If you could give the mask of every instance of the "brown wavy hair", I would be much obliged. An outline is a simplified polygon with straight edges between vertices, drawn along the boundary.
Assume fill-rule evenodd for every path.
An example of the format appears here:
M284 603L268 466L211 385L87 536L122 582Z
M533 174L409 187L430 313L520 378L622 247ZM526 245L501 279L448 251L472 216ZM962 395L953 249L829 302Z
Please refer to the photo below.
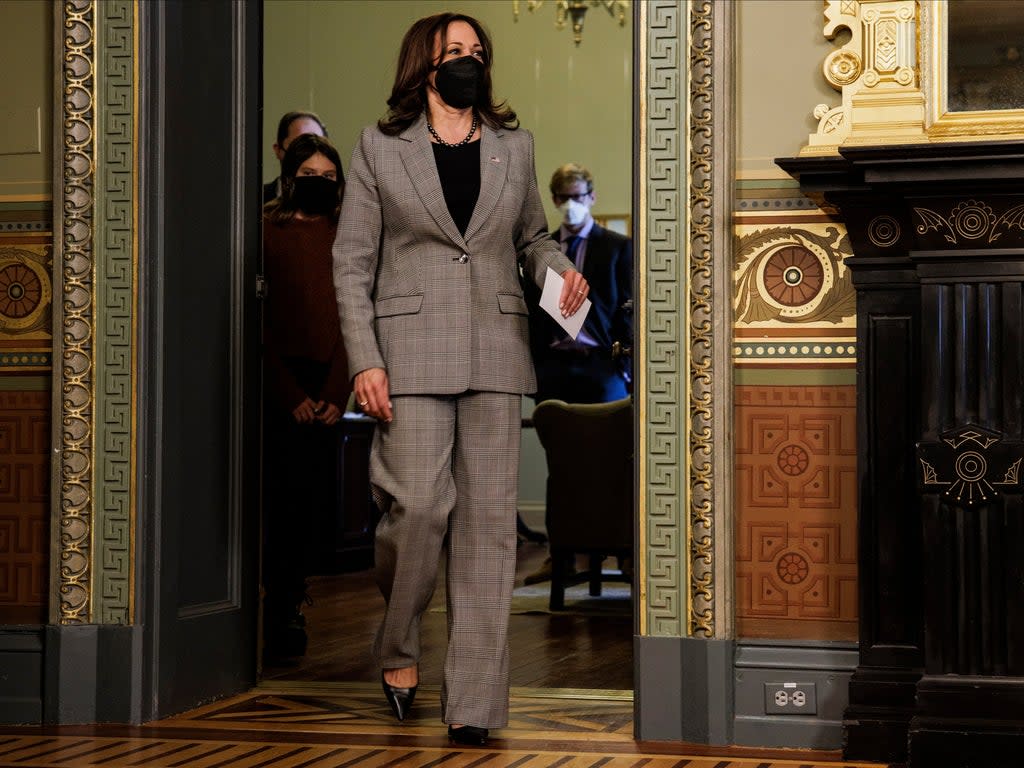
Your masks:
M489 36L478 20L463 14L447 12L423 18L415 22L405 34L400 49L396 74L391 95L387 102L389 111L378 123L378 128L387 135L397 135L409 127L424 112L427 102L426 92L429 74L434 68L434 52L435 40L440 34L442 55L447 42L447 29L452 22L463 21L471 26L479 38L483 51L484 72L480 97L474 107L483 122L493 129L502 128L514 130L519 124L516 114L506 102L495 103L492 91L491 68L493 49Z

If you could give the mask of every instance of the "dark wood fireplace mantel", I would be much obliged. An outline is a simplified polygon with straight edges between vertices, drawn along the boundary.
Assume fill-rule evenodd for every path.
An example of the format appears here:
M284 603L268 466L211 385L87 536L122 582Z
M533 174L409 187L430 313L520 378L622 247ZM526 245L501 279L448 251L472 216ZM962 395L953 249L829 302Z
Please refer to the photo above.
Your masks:
M1024 469L1024 142L976 142L843 149L838 157L778 159L777 163L800 182L802 190L847 227L855 255L847 260L857 290L860 657L844 719L846 758L907 762L914 768L1019 766L1024 758Z

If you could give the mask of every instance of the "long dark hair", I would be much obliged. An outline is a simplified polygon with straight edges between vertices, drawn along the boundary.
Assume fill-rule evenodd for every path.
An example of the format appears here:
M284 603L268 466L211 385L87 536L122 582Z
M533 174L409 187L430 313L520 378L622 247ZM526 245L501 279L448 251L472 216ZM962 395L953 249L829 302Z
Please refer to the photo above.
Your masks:
M342 167L339 154L328 139L314 134L304 134L295 138L289 145L281 161L281 196L264 205L264 212L273 221L281 223L292 219L298 209L294 197L294 181L298 170L305 161L316 154L321 154L334 164L339 178L338 203L332 215L332 220L337 221L339 214L344 185L341 181Z
M483 51L484 74L479 98L475 108L483 122L492 128L516 129L519 123L515 112L505 102L495 103L492 92L491 66L493 50L490 38L480 22L464 14L446 12L423 18L415 22L405 34L400 49L396 74L391 95L387 102L390 111L378 122L379 130L388 135L397 135L410 126L424 112L427 102L426 92L429 74L433 70L435 40L440 33L442 57L447 43L447 29L452 22L463 21L472 27L479 38Z

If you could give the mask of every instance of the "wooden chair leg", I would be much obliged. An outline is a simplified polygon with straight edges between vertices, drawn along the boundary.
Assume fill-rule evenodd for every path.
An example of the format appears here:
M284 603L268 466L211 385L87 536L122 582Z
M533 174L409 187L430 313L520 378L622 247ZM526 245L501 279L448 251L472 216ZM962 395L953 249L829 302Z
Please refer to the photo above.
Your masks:
M566 555L552 551L551 556L552 573L551 580L551 589L549 603L549 609L552 611L559 611L564 609L565 584L566 568Z
M603 556L598 554L591 554L589 558L589 592L590 596L596 597L601 595L602 583L602 570Z

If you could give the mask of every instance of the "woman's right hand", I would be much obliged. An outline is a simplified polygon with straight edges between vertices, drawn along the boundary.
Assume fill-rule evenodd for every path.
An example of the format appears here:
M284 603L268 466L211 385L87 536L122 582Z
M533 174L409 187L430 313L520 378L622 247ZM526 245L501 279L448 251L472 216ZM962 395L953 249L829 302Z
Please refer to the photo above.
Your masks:
M390 422L392 418L392 408L389 395L389 385L387 373L384 368L371 368L360 372L354 377L354 390L357 402L364 413L385 422Z
M312 401L308 396L293 411L293 416L296 422L302 424L308 424L313 422L317 417L317 404Z

